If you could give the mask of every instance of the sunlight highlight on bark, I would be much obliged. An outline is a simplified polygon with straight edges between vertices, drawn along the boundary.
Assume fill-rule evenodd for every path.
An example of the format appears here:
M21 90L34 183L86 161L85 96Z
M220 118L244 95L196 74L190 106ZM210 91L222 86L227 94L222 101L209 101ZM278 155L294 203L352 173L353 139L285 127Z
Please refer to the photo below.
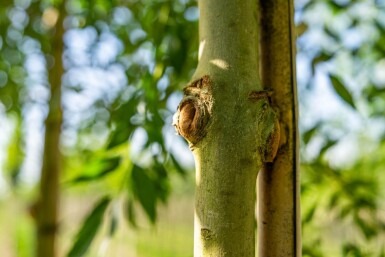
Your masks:
M214 60L210 60L210 63L214 64L216 66L221 69L226 70L228 70L230 68L229 64L225 61L221 59L212 59Z

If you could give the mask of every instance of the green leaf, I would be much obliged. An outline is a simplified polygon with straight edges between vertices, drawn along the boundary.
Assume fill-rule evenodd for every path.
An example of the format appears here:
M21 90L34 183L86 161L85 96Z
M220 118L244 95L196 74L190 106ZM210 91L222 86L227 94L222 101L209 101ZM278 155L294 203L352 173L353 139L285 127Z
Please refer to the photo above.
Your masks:
M315 69L318 64L321 63L329 61L333 56L334 55L326 52L320 52L318 55L313 58L311 64L312 72L313 76L315 73Z
M165 168L163 164L157 163L153 166L153 171L155 171L155 176L154 183L155 181L156 194L157 198L161 200L164 203L166 203L168 194L169 192L169 183L167 170Z
M295 33L298 38L302 35L307 31L309 26L308 25L307 23L303 22L299 23L298 25L296 25L295 29Z
M360 249L354 244L350 243L347 243L343 245L343 256L349 256L360 257L362 256L361 253Z
M338 206L340 196L338 191L338 193L336 192L337 193L333 193L333 194L329 200L328 204L328 208L332 210L333 209L337 206Z
M122 128L120 127L111 132L111 133L108 146L107 145L107 149L110 149L116 146L124 143L128 141L128 139L132 132L132 126L129 128Z
M344 218L348 217L349 213L350 215L354 209L354 208L355 207L350 204L342 206L339 212L339 217L340 219L344 219Z
M134 165L132 169L131 176L132 187L135 198L139 201L145 212L152 223L154 223L156 219L156 213L157 191L157 186L156 181L150 178L145 169L142 168L136 165Z
M334 27L329 26L325 25L324 28L323 32L330 37L330 38L335 40L334 44L335 43L337 43L339 41L340 37L340 35L335 31Z
M314 6L315 2L311 1L309 1L302 6L302 10L305 11L310 8Z
M118 227L118 223L119 219L118 218L118 214L116 210L116 208L112 208L109 219L110 224L109 225L109 236L112 237L115 233L116 232Z
M73 184L87 182L99 179L107 175L116 169L119 165L121 160L120 156L116 157L108 158L95 162L88 166L89 170L85 172L87 174L81 175L73 179L68 182Z
M307 209L307 211L304 215L303 220L302 218L304 224L305 223L309 223L312 219L314 215L318 205L318 203L316 203L312 205L308 211Z
M179 174L184 175L186 174L186 170L182 167L176 159L174 155L172 154L170 154L170 159L171 159L174 166L176 170Z
M321 123L319 122L317 123L311 128L303 133L303 140L305 144L305 145L309 143L312 138L316 133L321 125Z
M12 186L16 186L18 183L22 164L25 156L24 151L25 146L23 141L22 124L21 118L18 115L15 120L16 120L15 128L7 150L7 158L5 158L4 166L4 170L8 173L9 177L11 178Z
M342 1L329 1L327 2L330 7L332 7L332 8L334 12L339 12L347 10L345 9L352 5L352 2L346 1L345 3Z
M329 74L330 79L334 89L339 96L348 104L353 108L356 109L355 104L353 98L351 94L347 89L343 83L341 82L340 78L337 77L333 75Z
M134 207L134 203L132 199L128 199L125 201L124 208L124 213L126 218L130 225L131 225L135 228L137 227L136 216Z
M92 242L99 228L103 218L105 211L109 204L111 199L107 196L105 196L97 203L92 211L85 220L81 228L77 234L76 239L71 249L67 255L67 257L79 257L84 256Z
M377 235L378 233L378 232L375 228L375 227L370 224L357 215L355 215L354 218L354 222L360 229L365 236L367 240Z
M113 128L110 135L109 142L106 149L110 149L127 142L129 138L136 128L137 126L131 123L130 120L137 112L137 106L139 103L139 93L135 91L129 100L123 101L122 99L118 99L114 105L115 105L110 111L111 115L110 122Z
M334 140L328 139L328 140L323 146L320 151L319 156L320 157L322 157L327 151L328 150L332 147L337 143L338 143L338 140Z

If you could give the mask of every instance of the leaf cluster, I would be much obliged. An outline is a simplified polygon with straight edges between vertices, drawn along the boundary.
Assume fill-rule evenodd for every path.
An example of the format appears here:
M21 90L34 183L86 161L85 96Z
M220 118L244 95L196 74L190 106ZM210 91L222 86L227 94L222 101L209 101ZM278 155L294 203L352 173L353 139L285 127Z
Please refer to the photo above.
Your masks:
M307 73L299 74L300 108L306 117L300 121L301 137L301 164L303 224L304 241L303 256L383 256L385 250L381 247L385 233L384 218L380 211L384 205L384 192L381 187L384 177L381 171L383 167L382 159L384 134L382 129L374 130L374 127L384 128L385 124L383 108L385 101L383 91L385 80L378 74L383 74L382 59L384 55L384 24L381 18L385 13L385 6L379 1L348 1L325 0L321 1L301 1L297 2L298 27L301 34L298 40L299 64ZM337 100L340 107L327 116L322 113L332 102ZM327 90L333 93L326 95L330 98L313 96L318 92ZM322 104L325 108L314 108ZM318 109L318 113L310 110ZM311 111L304 112L304 108ZM309 101L305 98L314 99Z
M29 128L26 124L29 109L36 107L44 113L47 109L48 97L36 97L37 93L48 92L49 85L47 77L56 47L52 42L55 26L50 19L56 15L65 15L64 23L65 31L64 40L66 47L63 58L66 74L57 74L63 78L63 101L64 117L62 129L64 177L65 188L77 186L85 188L103 184L102 188L108 188L109 194L101 199L85 220L68 255L73 256L83 256L91 244L100 226L109 219L111 236L115 233L120 216L109 213L116 204L132 226L137 226L136 214L139 206L153 224L156 220L158 203L166 203L170 190L169 175L175 172L184 175L186 171L186 165L182 165L166 136L171 128L171 117L177 105L169 99L180 97L175 93L190 76L196 64L197 50L197 6L193 1L150 1L102 0L93 1L73 0L61 1L9 0L0 2L0 108L7 116L16 115L18 121L14 136L9 148L9 162L6 167L15 179L19 176L20 168L24 161L24 142ZM91 82L73 75L84 74L85 70L107 74L113 73L119 75L118 87L103 85L99 94L89 94L96 91ZM106 59L99 58L97 54L106 42L116 41L116 52ZM83 34L88 36L86 47L82 49L70 42ZM88 108L80 112L73 100L75 97L89 102ZM33 59L35 66L27 65ZM74 135L69 140L67 135Z

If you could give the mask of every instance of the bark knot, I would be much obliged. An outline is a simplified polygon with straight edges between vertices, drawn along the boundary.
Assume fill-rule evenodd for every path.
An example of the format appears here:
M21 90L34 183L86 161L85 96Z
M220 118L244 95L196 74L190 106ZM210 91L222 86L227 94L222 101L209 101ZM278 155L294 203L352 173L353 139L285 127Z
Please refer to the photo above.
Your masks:
M211 96L211 82L208 75L206 75L201 78L194 81L184 88L184 97L180 103L177 110L173 118L173 124L178 134L182 135L188 141L193 144L197 143L200 139L204 137L206 133L206 129L211 113L211 107L212 103Z
M210 229L205 228L201 228L201 235L202 239L206 240L204 241L211 240L213 238L214 234Z
M273 109L272 105L271 96L273 92L270 90L263 90L261 91L252 91L249 95L249 99L257 104L258 104L258 110L256 122L257 122L257 129L256 129L258 141L258 148L259 154L263 163L269 163L273 162L278 151L280 139L280 125L278 116L277 112Z
M248 98L253 101L257 101L261 99L268 99L270 104L271 100L271 96L273 95L273 91L268 89L269 90L255 91L251 91Z

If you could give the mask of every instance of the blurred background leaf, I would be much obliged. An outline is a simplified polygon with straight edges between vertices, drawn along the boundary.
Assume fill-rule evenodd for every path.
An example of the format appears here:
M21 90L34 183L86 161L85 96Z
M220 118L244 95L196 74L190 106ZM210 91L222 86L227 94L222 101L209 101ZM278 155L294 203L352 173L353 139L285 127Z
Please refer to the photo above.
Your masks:
M75 241L72 247L67 256L70 257L79 257L84 256L87 250L90 246L102 222L103 216L104 218L105 211L109 204L110 200L108 197L104 197L97 203L92 211L84 221L82 226L76 236Z

